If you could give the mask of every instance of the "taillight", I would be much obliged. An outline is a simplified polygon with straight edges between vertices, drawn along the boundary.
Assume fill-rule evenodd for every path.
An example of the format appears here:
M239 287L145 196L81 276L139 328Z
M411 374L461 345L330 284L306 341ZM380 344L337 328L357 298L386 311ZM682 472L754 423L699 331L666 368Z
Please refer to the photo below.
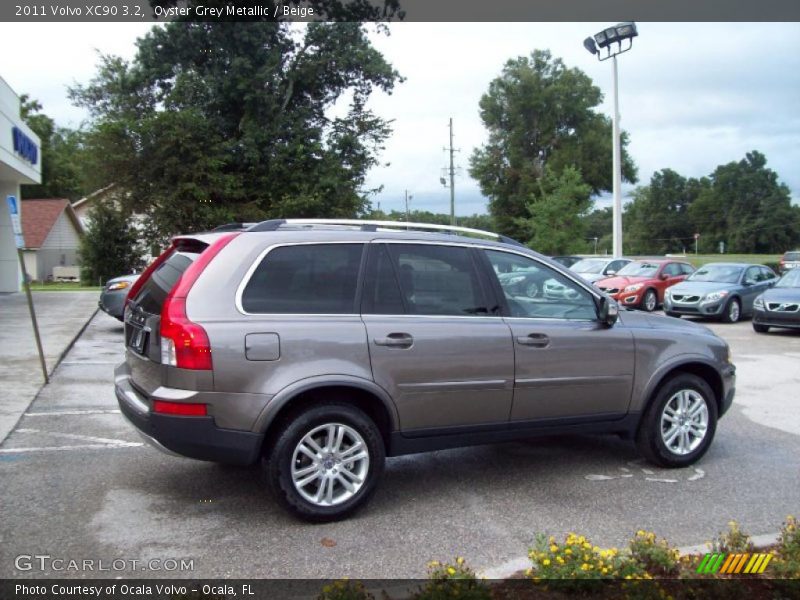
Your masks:
M142 287L150 278L152 274L174 251L174 244L173 244L153 261L133 284L126 297L123 309L126 309L128 305L136 296Z
M167 297L162 308L160 326L161 350L161 363L183 369L200 370L212 370L212 359L209 339L203 327L188 318L186 310L186 299L191 288L214 257L240 233L234 233L222 237L217 240L204 251L199 256L183 273Z
M207 405L198 403L181 403L159 400L153 400L153 413L187 416L207 416Z

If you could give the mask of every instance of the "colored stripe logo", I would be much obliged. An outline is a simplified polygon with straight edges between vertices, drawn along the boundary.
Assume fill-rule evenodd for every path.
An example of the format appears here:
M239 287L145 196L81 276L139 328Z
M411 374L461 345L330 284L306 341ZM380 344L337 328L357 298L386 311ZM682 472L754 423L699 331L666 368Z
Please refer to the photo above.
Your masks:
M698 567L696 572L702 574L759 574L764 572L773 555L769 553L743 553L737 554L715 553L709 553L704 556Z

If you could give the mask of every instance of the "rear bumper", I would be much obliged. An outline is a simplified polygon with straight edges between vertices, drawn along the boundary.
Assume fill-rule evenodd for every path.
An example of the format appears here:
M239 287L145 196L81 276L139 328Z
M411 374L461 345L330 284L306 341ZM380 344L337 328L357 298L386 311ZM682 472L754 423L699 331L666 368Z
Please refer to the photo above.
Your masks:
M211 416L195 417L155 414L150 411L151 399L141 393L131 385L130 377L125 373L125 369L118 367L115 379L115 393L122 413L127 419L152 446L169 453L195 459L232 464L247 465L252 464L259 458L264 435L247 431L218 428Z

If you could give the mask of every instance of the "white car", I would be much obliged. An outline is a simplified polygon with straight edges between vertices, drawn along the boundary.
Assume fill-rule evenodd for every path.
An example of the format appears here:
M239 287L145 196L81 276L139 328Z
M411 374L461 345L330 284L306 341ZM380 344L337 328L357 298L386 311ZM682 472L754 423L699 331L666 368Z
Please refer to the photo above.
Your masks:
M618 258L605 257L601 258L586 258L572 265L569 269L578 274L584 279L592 283L605 278L613 276L623 267L632 261L631 259L623 258Z

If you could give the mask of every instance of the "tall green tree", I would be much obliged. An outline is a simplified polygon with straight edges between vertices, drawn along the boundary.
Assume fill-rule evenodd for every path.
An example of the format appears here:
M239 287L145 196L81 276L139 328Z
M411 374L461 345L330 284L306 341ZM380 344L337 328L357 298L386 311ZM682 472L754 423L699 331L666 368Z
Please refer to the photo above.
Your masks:
M206 228L226 221L281 217L351 217L364 213L370 190L364 189L366 173L375 163L390 130L389 123L369 110L366 103L376 88L390 93L401 77L368 40L365 29L360 23L310 23L302 32L286 23L174 22L155 28L138 42L137 57L131 62L104 55L98 73L89 84L71 89L72 100L89 109L94 121L87 138L97 173L127 190L127 208L151 216L153 241L180 231Z
M126 212L111 202L99 202L93 207L84 235L81 239L79 250L81 262L81 278L82 282L103 284L110 278L130 273L142 267L142 258L143 250L139 242L140 233L134 225Z
M588 212L591 206L591 187L584 182L579 171L575 167L569 166L558 174L548 166L538 183L539 190L531 196L526 208L530 216L517 219L517 227L526 233L521 239L526 241L529 246L541 253L553 255L577 252L585 250L585 224L582 219Z
M87 191L81 166L82 154L82 137L79 131L57 126L53 119L41 111L43 107L39 102L24 94L20 97L21 117L40 139L40 156L42 171L42 184L22 185L21 193L22 199L37 198L67 198L73 201L83 197Z
M470 173L479 183L482 191L490 200L489 207L501 232L519 238L527 233L518 219L528 217L528 203L542 191L539 184L548 166L556 176L569 167L575 166L593 194L612 188L612 132L610 119L595 110L602 101L602 94L587 75L576 68L568 68L561 59L553 57L548 51L536 50L528 57L519 57L506 63L500 76L490 83L488 91L480 100L480 115L489 135L487 143L474 151L470 159ZM622 168L624 180L636 182L636 166L626 150L628 136L622 134Z
M789 188L779 181L777 173L768 167L766 157L761 153L755 150L746 154L744 159L718 166L710 177L711 186L699 195L689 211L693 227L700 233L704 249L715 250L719 242L724 242L728 252L747 253L773 253L782 252L800 242L800 207L792 206Z
M637 188L633 193L633 200L626 208L624 227L626 232L626 251L633 253L650 253L661 254L681 251L685 248L693 246L693 238L695 231L695 225L689 217L692 204L705 191L710 188L710 181L706 178L699 179L685 178L673 170L666 168L653 174L649 185Z

